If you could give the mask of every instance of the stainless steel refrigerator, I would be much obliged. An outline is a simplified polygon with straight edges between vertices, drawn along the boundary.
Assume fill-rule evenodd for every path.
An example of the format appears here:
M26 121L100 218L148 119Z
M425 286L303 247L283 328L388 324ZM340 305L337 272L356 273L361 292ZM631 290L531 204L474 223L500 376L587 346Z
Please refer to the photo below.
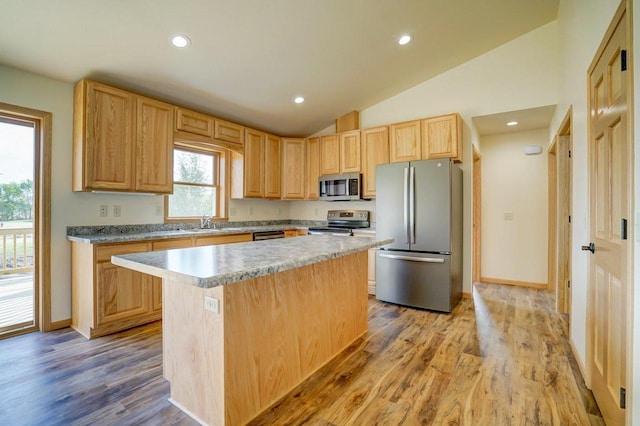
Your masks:
M394 237L394 243L381 247L376 254L376 299L403 305L439 311L450 312L460 299L462 292L462 170L448 159L428 160L378 165L376 171L376 235L383 238Z

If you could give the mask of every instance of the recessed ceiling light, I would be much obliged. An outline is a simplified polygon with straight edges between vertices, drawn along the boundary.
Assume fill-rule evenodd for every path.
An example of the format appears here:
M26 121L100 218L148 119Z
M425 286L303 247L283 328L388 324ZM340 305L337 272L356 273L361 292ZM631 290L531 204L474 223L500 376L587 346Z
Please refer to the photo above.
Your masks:
M299 96L295 98L294 101L296 104L300 104L304 102L305 101L304 97Z
M191 43L191 41L188 36L182 34L173 35L170 39L171 44L175 47L180 48L184 48L188 47Z
M411 40L412 39L410 35L404 35L400 37L397 44L404 45L408 44Z
M514 126L518 124L518 122L516 121L509 121L511 122L507 122L506 125L509 126Z

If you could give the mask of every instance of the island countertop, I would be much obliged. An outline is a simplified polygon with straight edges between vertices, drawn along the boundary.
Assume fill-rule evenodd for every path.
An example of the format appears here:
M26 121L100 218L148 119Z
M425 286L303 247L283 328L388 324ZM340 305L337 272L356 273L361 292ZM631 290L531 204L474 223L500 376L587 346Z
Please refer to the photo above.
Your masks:
M178 280L202 288L210 288L284 271L366 250L391 243L394 239L382 239L363 237L350 237L323 235L313 235L293 238L258 241L242 243L187 248L113 256L111 260L113 264L163 278Z

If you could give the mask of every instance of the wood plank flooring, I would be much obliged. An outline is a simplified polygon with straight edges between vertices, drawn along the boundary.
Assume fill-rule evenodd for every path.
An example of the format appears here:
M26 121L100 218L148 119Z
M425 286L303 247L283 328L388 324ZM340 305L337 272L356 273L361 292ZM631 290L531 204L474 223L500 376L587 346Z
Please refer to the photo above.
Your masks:
M369 300L369 332L251 423L255 425L305 424L316 425L600 425L604 424L591 393L585 386L567 340L567 324L561 315L554 313L552 295L542 291L507 286L479 284L475 286L473 299L463 300L451 315L411 309ZM33 333L0 341L0 425L85 425L89 424L152 425L197 425L167 401L170 386L162 377L162 344L160 322L89 341L70 329L45 334Z

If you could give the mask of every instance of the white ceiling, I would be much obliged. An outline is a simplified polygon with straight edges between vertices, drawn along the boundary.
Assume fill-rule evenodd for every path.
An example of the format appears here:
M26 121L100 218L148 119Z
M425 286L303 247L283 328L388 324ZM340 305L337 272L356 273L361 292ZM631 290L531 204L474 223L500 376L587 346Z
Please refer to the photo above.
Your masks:
M0 63L69 82L87 77L133 90L284 136L305 136L331 125L334 119L352 110L361 110L471 59L555 19L560 0L173 0L0 0ZM185 33L193 40L190 49L178 50L169 45L168 40L173 33ZM408 46L397 46L396 39L404 33L410 33L414 39ZM308 100L300 106L291 102L298 94Z
M520 132L530 130L549 128L551 120L556 109L556 105L550 105L541 107L527 109L473 117L472 120L477 132L481 136L497 134ZM506 123L514 121L519 123L514 126L507 126Z

